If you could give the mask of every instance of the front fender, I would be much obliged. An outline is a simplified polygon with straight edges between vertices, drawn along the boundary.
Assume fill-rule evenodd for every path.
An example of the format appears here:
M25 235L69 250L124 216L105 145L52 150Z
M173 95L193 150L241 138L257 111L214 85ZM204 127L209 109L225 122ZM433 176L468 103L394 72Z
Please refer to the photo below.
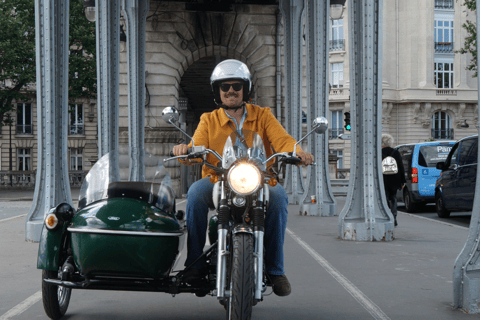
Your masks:
M37 261L37 269L42 269L54 271L58 271L59 266L60 262L60 255L62 248L62 242L63 236L66 230L67 223L63 223L54 230L49 230L43 225L39 246Z

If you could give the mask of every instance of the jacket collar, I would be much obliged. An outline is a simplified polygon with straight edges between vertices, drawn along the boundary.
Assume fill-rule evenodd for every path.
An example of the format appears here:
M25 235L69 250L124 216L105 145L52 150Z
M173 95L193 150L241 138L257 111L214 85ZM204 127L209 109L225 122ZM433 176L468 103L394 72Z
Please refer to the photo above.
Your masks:
M247 112L247 116L245 120L245 122L248 121L254 121L256 118L255 110L252 104L247 103L245 107ZM225 110L222 108L219 109L219 118L221 126L224 126L228 124L228 122L230 119L226 114Z

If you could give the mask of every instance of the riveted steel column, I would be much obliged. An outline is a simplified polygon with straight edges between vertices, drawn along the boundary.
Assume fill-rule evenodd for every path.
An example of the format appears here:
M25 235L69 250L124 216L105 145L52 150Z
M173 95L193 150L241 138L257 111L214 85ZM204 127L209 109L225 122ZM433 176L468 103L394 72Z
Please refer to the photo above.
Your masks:
M328 73L329 49L328 37L329 15L329 3L325 1L321 1L307 0L307 31L306 35L307 49L307 74L308 104L307 117L308 133L311 129L311 125L314 118L322 116L327 118L328 106ZM332 216L336 214L336 202L331 189L328 166L328 135L323 134L319 135L313 134L307 138L310 151L314 155L317 165L309 167L307 176L306 185L308 187L301 200L300 214L320 216ZM315 202L312 201L312 195L315 199Z
M119 179L118 158L119 136L119 126L118 122L119 114L119 48L120 42L119 38L120 22L120 0L97 0L96 7L96 39L97 61L97 92L98 128L98 157L100 158L108 153L110 154L110 181L116 181Z
M144 160L144 151L145 103L145 44L146 18L149 8L149 0L123 0L122 5L126 18L128 81L129 138L130 170L130 181L144 181L145 177Z
M44 221L45 212L62 202L72 203L69 181L67 156L68 118L68 55L69 33L69 1L61 0L35 0L36 55L37 118L38 124L38 153L36 181L33 202L26 220L26 241L39 241Z
M285 126L287 131L298 141L301 137L301 118L302 113L301 104L301 88L302 78L301 71L302 65L301 61L302 57L301 53L302 25L302 16L304 5L304 0L280 0L280 9L284 18L285 28L285 59L286 81ZM289 203L298 203L303 192L302 178L300 168L288 165L286 168L286 176L284 186L289 198Z
M480 277L478 276L480 272L480 248L479 244L480 240L480 170L477 170L476 182L473 207L468 236L465 245L457 258L454 265L453 277L454 307L464 309L468 314L480 313ZM477 9L476 25L477 27L477 52L478 52L480 37L480 16ZM477 81L479 98L480 101L480 81ZM476 0L476 7L480 9L480 0ZM480 65L480 58L477 54L477 66ZM480 117L477 123L477 127L480 128ZM478 148L478 159L480 159L480 148ZM480 115L480 108L477 113Z
M381 98L382 92L382 24L383 0L365 0L363 1L349 1L349 34L350 46L349 50L350 62L351 96L350 100L352 119L352 165L350 171L350 184L345 205L339 217L339 236L345 240L370 241L393 241L393 217L387 205L384 190L381 166L381 121L382 103Z

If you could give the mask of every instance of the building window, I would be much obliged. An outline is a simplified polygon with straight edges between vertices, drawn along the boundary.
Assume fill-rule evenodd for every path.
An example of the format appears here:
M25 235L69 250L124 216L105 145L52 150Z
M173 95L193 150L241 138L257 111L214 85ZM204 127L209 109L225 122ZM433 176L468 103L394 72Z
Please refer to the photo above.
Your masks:
M18 171L30 171L31 169L31 149L20 148L19 150L18 148Z
M339 19L337 20L330 20L330 51L344 51L344 45L343 24L343 19Z
M331 66L330 77L330 81L331 87L336 88L343 87L343 63L332 63Z
M435 84L437 88L453 88L454 71L453 62L434 62L434 84Z
M79 104L72 104L71 106L70 104L69 117L69 134L72 135L84 135L84 124L83 109L83 105Z
M452 53L453 51L454 36L453 23L453 16L446 16L444 17L439 15L435 17L435 28L434 32L435 50L436 53Z
M435 0L435 9L454 9L454 0Z
M343 114L341 110L336 110L331 112L331 127L329 131L329 139L338 139L339 134L343 134L343 125L342 127L343 121Z
M79 171L83 170L83 152L82 148L71 148L69 149L70 153L70 170L73 171Z
M432 130L431 134L434 139L454 139L454 134L453 129L451 123L451 119L448 113L442 111L438 111L433 115L432 120Z
M19 134L33 134L32 115L32 109L31 104L22 103L18 103L17 106L17 118L16 133Z

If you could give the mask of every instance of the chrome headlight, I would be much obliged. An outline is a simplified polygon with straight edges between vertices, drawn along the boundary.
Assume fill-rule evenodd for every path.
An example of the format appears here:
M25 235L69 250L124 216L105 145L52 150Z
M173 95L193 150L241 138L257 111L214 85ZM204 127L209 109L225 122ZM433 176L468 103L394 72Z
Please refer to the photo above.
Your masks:
M227 177L227 180L230 187L235 193L242 195L248 195L253 193L258 190L261 184L261 174L258 168L254 165L249 163L241 162L242 163L235 164L230 170Z

